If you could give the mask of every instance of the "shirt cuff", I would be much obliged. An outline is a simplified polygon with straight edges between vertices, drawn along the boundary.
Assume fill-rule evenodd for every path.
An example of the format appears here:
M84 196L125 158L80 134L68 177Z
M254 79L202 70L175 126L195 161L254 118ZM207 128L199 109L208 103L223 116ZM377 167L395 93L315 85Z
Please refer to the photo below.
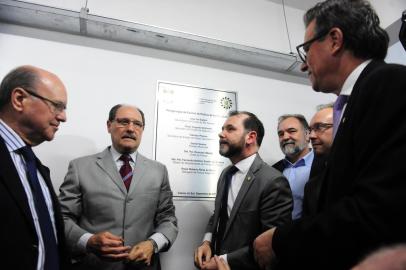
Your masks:
M202 242L206 241L211 242L212 240L212 233L208 233L210 232L206 233L205 234Z
M228 264L227 258L227 254L224 254L219 256L221 259L222 257L224 261Z
M161 233L156 233L151 236L148 238L155 241L158 247L158 252L160 251L168 245L169 243L168 239Z
M79 251L84 252L88 251L87 250L87 244L88 240L95 234L88 233L83 234L81 237L80 237L78 241L77 246L79 250Z

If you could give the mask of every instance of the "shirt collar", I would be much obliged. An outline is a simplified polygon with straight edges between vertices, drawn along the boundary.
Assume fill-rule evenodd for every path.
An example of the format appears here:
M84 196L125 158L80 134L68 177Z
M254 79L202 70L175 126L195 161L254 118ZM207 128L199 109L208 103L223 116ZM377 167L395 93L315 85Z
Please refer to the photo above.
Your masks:
M354 86L359 77L364 69L372 60L370 59L365 61L355 68L350 74L345 81L342 88L340 92L340 95L343 95L350 96L352 92Z
M25 146L26 146L26 144L18 134L1 119L0 120L0 135L3 139L9 151L9 152L13 152Z
M257 155L257 153L254 154L240 161L233 165L235 166L240 170L238 171L245 174L248 171L255 159Z
M113 144L110 148L110 151L113 157L113 159L116 163L119 160L122 154L117 151L114 147ZM131 158L134 163L136 162L137 151L134 152L130 154L129 154Z
M284 162L285 167L296 167L307 166L311 166L312 163L314 158L314 154L313 149L310 149L309 153L308 153L300 159L295 162L296 163L291 163L287 158L283 159L283 164Z

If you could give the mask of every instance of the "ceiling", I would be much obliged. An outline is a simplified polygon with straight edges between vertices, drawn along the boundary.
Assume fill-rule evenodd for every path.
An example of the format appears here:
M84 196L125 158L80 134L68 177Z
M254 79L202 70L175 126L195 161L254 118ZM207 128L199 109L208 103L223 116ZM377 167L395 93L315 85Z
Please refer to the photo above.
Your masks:
M314 5L323 0L266 0L276 3L281 4L284 2L285 5L288 6L299 9L304 10L306 10L314 6Z

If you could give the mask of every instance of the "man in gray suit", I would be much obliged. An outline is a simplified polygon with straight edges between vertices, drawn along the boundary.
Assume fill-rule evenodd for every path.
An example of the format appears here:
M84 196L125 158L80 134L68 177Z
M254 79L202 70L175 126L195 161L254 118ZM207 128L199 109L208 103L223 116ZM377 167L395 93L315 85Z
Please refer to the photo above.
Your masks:
M136 107L120 104L113 107L110 111L107 127L108 131L111 135L112 145L100 153L71 161L64 181L60 188L60 200L65 223L65 231L68 245L73 254L77 269L160 269L158 252L168 250L175 240L178 231L171 191L166 167L141 155L137 150L141 140L145 124L144 113Z
M220 255L230 265L233 270L244 269L259 269L254 260L249 248L256 236L270 228L290 221L293 205L291 192L287 179L279 172L264 162L257 153L264 136L264 127L260 120L253 114L249 112L232 112L224 124L219 135L220 154L230 159L233 165L226 168L222 173L218 182L214 213L209 221L203 243L195 250L195 265L202 269L217 269L216 259L212 255Z

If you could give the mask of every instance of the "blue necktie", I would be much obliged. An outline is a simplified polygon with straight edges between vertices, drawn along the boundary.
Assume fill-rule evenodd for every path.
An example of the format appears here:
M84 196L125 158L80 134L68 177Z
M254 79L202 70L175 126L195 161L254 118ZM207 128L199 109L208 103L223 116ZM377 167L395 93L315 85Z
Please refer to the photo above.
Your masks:
M218 228L216 235L215 248L215 254L220 255L221 249L221 244L223 240L226 227L228 220L228 214L227 207L229 188L231 182L232 176L238 171L238 167L232 166L227 172L225 178L225 182L224 186L222 199L220 208L220 212Z
M26 164L27 175L29 182L33 195L35 206L39 221L41 233L45 248L45 255L44 270L59 270L59 262L58 249L56 240L50 216L46 203L39 181L37 174L37 167L35 155L32 150L30 146L26 146L19 149L25 160Z

